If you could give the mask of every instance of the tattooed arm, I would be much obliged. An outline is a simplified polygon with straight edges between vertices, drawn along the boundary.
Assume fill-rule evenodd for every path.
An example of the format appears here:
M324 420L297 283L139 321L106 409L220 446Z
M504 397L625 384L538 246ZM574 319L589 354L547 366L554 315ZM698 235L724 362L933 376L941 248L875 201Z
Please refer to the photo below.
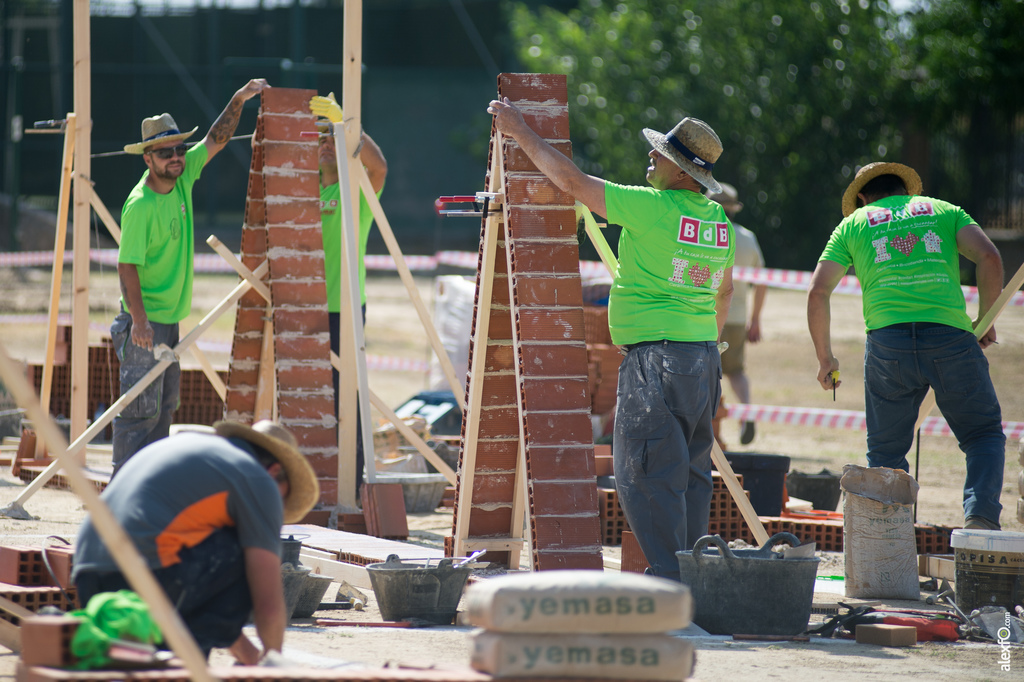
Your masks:
M203 140L208 152L207 163L225 147L237 128L244 103L259 93L268 86L265 79L253 79L235 93L224 110L213 124Z

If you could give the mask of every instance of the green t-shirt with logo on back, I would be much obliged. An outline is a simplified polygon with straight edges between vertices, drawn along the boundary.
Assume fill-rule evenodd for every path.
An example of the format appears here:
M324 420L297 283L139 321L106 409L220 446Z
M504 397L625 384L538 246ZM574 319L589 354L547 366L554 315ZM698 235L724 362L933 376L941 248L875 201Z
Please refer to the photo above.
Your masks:
M605 197L608 222L623 226L618 245L619 264L609 296L609 328L613 342L622 345L661 340L688 342L716 341L718 337L715 298L726 269L733 266L735 255L734 231L721 205L696 192L685 190L657 190L652 188L605 183Z
M856 210L836 227L819 260L829 260L845 267L853 265L863 291L863 314L867 331L905 322L927 322L944 324L968 331L973 330L960 284L959 255L956 238L958 231L975 222L963 209L947 202L923 196L898 195L885 198Z
M118 263L137 265L144 308L149 321L162 324L174 324L186 318L191 310L193 281L194 237L192 199L191 193L193 185L200 176L208 157L207 149L203 143L192 147L187 153L184 171L169 194L160 194L145 185L149 173L148 169L129 195L122 210ZM122 304L127 311L127 302L122 299Z

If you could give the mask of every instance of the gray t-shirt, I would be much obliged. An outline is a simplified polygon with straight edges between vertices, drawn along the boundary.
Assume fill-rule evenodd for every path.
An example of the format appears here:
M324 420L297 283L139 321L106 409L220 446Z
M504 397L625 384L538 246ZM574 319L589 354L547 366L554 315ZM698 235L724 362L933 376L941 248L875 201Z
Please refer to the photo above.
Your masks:
M183 433L154 443L141 450L126 462L101 496L152 570L179 563L179 550L199 544L215 531L224 527L236 527L241 546L261 548L280 554L280 532L283 521L283 504L277 484L254 457L246 441L199 433ZM90 516L82 525L76 543L74 570L117 571L118 567L100 538Z

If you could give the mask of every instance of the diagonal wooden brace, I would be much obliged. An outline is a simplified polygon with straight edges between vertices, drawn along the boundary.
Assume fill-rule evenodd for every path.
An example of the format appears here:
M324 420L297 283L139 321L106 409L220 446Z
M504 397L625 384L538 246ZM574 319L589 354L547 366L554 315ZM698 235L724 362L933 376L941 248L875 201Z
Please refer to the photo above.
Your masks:
M97 420L66 448L66 455L72 455L91 441L133 400L150 384L155 381L175 359L162 359L156 365L101 415ZM219 317L232 308L235 304L252 286L246 279L236 286L234 290L203 318L197 326L185 336L173 350L175 357L187 350ZM49 481L62 467L62 462L59 458L52 463L32 481L4 511L24 514L23 503ZM265 261L252 273L258 277L265 275L269 267ZM52 446L51 442L47 440L47 447Z

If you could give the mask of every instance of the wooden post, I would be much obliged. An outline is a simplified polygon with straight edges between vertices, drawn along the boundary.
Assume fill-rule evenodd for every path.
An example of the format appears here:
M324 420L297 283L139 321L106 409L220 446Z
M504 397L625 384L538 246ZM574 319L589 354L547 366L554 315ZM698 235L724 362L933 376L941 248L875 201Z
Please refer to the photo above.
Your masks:
M68 113L64 135L64 142L55 236L53 270L52 274L46 347L41 387L40 402L45 413L49 414L54 370L54 361L59 312L59 306L66 238L75 144L76 117L75 113ZM43 439L37 439L35 453L37 458L41 457L45 450Z
M73 279L72 320L70 418L72 439L85 430L88 417L88 341L89 319L89 249L90 191L87 180L91 175L91 57L89 0L74 0L73 12L74 58L74 111L76 116L75 135L75 167L73 229ZM80 463L84 464L85 454L84 449L79 457Z
M478 307L473 342L473 349L466 413L466 423L459 482L456 492L457 498L453 537L453 556L465 556L478 549L509 552L509 568L518 569L523 548L522 528L525 517L525 498L520 505L520 491L525 491L525 456L521 438L517 455L515 500L509 536L505 538L484 538L477 540L469 539L469 525L472 506L477 453L481 423L481 408L483 400L483 381L486 368L492 294L494 281L494 266L498 245L498 235L503 219L501 212L493 211L484 216L483 252L479 276ZM501 134L496 131L492 140L491 163L489 172L488 193L503 195L503 156Z
M101 539L131 586L146 602L155 621L175 653L187 668L192 679L213 682L214 678L207 669L205 658L160 585L156 581L143 558L107 506L100 498L92 482L88 480L76 459L67 453L67 442L54 421L42 408L18 365L11 360L4 347L0 344L0 376L21 407L25 409L35 426L37 433L46 443L48 450L56 454L74 491L82 500Z

